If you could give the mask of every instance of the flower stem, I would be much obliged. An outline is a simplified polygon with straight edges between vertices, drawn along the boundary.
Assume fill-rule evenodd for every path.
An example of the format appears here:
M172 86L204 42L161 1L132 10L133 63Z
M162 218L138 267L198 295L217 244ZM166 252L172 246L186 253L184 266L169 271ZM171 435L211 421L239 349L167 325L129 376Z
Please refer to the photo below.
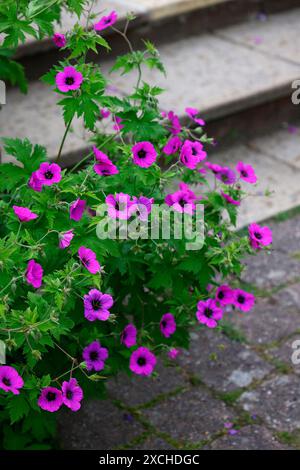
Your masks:
M56 163L60 160L64 144L68 133L73 120L73 117L72 117L69 122L67 126L61 142L57 157L55 161L56 161Z

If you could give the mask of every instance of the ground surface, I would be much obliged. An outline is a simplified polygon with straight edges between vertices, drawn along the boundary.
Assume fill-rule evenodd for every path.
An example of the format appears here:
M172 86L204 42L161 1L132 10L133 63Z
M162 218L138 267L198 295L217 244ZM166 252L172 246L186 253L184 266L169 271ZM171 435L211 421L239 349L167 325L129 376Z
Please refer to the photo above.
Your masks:
M67 413L62 416L60 429L63 446L67 449L90 449L105 450L119 448L151 450L156 449L273 449L300 448L300 366L293 365L291 360L293 340L300 339L300 217L299 213L286 219L282 217L271 223L274 235L273 253L269 256L264 254L247 260L248 270L243 278L244 288L255 292L259 296L255 309L249 314L227 314L226 335L203 329L193 331L190 352L183 352L175 365L167 368L162 365L158 367L159 375L157 379L121 378L109 384L109 397L106 401L90 402L77 414ZM231 433L224 423L232 423Z

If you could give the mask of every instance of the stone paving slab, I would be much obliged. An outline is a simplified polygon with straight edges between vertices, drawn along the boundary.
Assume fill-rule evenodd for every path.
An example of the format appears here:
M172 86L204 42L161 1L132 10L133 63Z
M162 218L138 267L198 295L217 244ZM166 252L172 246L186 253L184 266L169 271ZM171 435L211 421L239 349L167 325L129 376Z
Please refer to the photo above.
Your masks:
M132 449L133 450L174 450L175 448L162 439L160 438L148 438L146 441L140 444L135 445Z
M213 399L203 387L195 388L185 392L179 396L172 397L150 409L144 410L143 414L158 431L169 434L174 439L183 443L196 443L207 438L223 429L225 421L234 419L233 411L227 408L223 402Z
M286 365L291 371L297 375L300 375L300 364L293 364L292 360L292 356L295 351L292 344L296 341L300 341L300 331L299 334L294 335L282 343L279 347L273 348L268 350L268 354L278 361L283 365ZM300 342L297 348L298 352L300 348ZM300 354L297 354L297 358L300 359Z
M205 449L210 450L287 450L288 447L280 443L275 439L270 431L264 427L258 426L252 425L254 426L247 426L239 430L237 434L232 436L231 435L227 435L216 440L209 446L205 447Z
M179 358L179 363L188 368L192 373L201 378L204 383L218 391L226 392L249 386L255 380L260 380L272 370L272 366L262 360L252 351L246 345L231 341L225 336L209 330L205 328L192 333L192 339L189 351L182 354Z
M157 376L148 378L142 377L138 377L130 378L126 375L120 376L113 380L108 385L108 390L111 395L112 396L129 406L136 406L144 404L154 399L161 394L167 394L175 391L179 388L187 387L187 381L181 373L177 371L175 367L164 367L160 360L156 368Z
M248 391L242 394L238 401L245 411L255 414L261 418L270 426L277 431L284 431L291 432L300 428L300 390L299 377L294 375L280 375L264 383L254 390Z
M86 402L78 412L67 412L61 413L59 418L60 432L63 447L67 450L109 450L127 444L133 439L139 436L144 430L142 426L123 412L114 406L111 402L103 400L104 401L94 401Z
M300 63L299 44L300 27L299 18L299 10L293 10L279 14L268 16L265 21L253 21L246 26L242 24L223 30L221 34L222 38L227 38L235 43L246 45L251 49L266 53L275 57L279 57L286 60L287 62ZM252 28L248 27L252 24Z

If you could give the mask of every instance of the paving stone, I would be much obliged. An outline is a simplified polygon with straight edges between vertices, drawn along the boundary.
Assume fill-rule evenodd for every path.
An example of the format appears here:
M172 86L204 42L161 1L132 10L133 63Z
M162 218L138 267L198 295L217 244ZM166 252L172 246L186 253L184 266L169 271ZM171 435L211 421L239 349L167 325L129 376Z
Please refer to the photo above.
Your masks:
M202 8L226 2L230 0L136 0L139 5L144 6L149 13L150 19L160 19L167 16L171 16L178 15L185 12L194 10L198 8Z
M269 156L274 157L288 164L292 167L298 170L300 169L300 125L294 125L279 130L273 134L273 138L265 137L261 137L257 139L253 139L250 144L253 148L258 150ZM282 145L283 141L285 145Z
M277 223L273 222L274 223L269 224L273 232L273 243L272 248L278 251L289 254L292 258L289 259L295 259L295 254L300 253L300 215L296 215L298 216L292 217L285 221ZM300 259L295 261L300 262Z
M175 367L164 367L160 360L156 369L158 376L154 377L138 377L138 376L130 378L124 374L119 376L115 379L110 381L107 386L108 391L112 397L120 400L130 406L137 406L148 402L156 398L160 394L165 393L169 393L177 389L177 388L187 386L187 383L182 374L175 369Z
M289 61L300 63L299 51L298 46L298 41L300 33L300 25L299 21L300 9L296 9L277 15L272 15L268 17L266 21L253 21L247 25L243 24L232 27L222 31L222 37L226 37L238 43L243 44L258 51L264 52L270 55L283 58ZM252 27L248 28L250 24Z
M144 442L140 444L135 445L133 449L134 450L172 450L175 448L162 439L157 437L155 438L149 438Z
M300 375L300 363L298 364L294 363L292 357L294 353L297 363L300 359L300 334L296 334L282 343L279 347L273 348L268 350L268 354L273 357L273 358L290 367L295 374ZM293 346L294 342L296 345ZM298 343L295 342L298 341Z
M213 387L218 391L228 392L241 387L249 386L253 381L262 379L265 375L271 371L272 367L261 359L245 345L230 340L224 336L214 331L202 329L198 333L194 332L189 352L184 352L179 358L180 363L182 364L203 380L208 386Z
M64 449L73 450L109 450L119 446L124 445L141 434L144 430L140 424L131 419L127 419L126 414L122 411L118 409L108 401L91 401L84 404L81 410L75 413L65 411L59 415L59 432Z
M295 307L293 299L286 291L282 295L279 293L269 298L262 298L258 299L255 307L249 313L240 313L236 311L229 313L227 317L233 324L243 331L249 341L254 344L266 344L286 337L300 328L300 305Z
M285 450L288 448L286 446L278 442L272 435L270 431L265 428L261 426L246 426L238 431L238 433L234 435L227 435L216 440L211 445L206 447L205 449L212 450Z
M184 443L197 442L221 430L227 420L234 418L232 410L227 409L223 402L212 398L205 389L196 387L189 391L183 393L175 397L172 397L150 409L146 409L144 412L145 417L161 432L165 432L175 439Z
M255 414L261 418L276 431L286 431L290 432L300 428L300 388L299 377L292 375L281 375L270 380L261 385L255 390L248 391L242 394L238 401L245 411Z

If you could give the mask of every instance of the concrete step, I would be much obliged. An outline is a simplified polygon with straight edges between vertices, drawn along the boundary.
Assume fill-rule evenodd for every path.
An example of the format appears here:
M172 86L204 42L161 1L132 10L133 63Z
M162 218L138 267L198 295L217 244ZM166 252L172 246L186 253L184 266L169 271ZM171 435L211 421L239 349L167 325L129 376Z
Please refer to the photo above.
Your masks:
M203 34L213 29L225 27L257 16L263 18L265 14L286 10L300 5L300 0L242 0L113 0L96 0L93 11L97 13L114 9L118 12L119 19L118 26L122 27L128 11L133 12L137 17L130 25L128 33L131 41L136 47L144 37L160 44L193 35ZM29 37L27 42L19 48L17 55L18 60L24 65L28 78L32 80L37 79L50 68L52 64L57 62L62 55L55 47L50 37L38 42ZM116 55L124 52L124 43L116 33L109 29L102 33L107 36L112 47L112 54ZM67 31L77 20L76 16L64 14L62 24L57 26L57 31ZM105 61L105 54L100 58Z
M300 77L300 58L294 54L295 42L300 32L300 9L272 16L266 22L252 21L240 26L226 28L204 35L192 37L164 45L160 49L161 57L167 69L167 79L153 72L145 71L144 79L167 89L161 100L162 109L168 110L172 109L182 117L186 106L198 107L208 123L208 131L218 138L223 146L226 142L231 143L238 138L249 139L258 133L267 132L274 126L278 128L283 121L291 121L299 116L299 110L291 101L291 83ZM60 112L60 108L56 105L57 95L42 83L35 81L30 84L28 95L24 96L16 89L8 89L7 102L0 113L0 123L1 135L22 138L27 137L35 143L46 145L50 157L55 157L64 131L64 125ZM90 146L87 133L83 130L80 122L74 122L73 131L67 138L64 149L64 165L75 161L83 157ZM122 79L112 74L112 83L119 90L123 92L134 86L136 78L134 74ZM103 70L108 73L112 63L103 63Z

